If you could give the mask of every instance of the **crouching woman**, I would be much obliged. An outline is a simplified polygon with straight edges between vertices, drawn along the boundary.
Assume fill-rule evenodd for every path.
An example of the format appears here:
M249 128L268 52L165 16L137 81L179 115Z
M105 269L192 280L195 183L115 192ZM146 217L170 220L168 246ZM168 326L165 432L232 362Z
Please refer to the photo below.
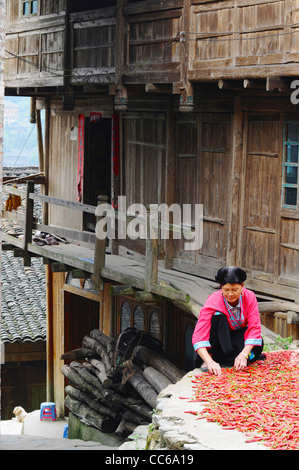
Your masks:
M209 296L201 311L193 334L192 341L195 352L195 367L200 367L204 370L216 375L221 375L221 365L233 365L238 370L242 370L250 363L265 357L261 355L263 348L263 340L261 336L261 325L257 301L254 293L243 286L247 276L245 271L238 267L224 267L217 272L215 279L220 285L220 289Z

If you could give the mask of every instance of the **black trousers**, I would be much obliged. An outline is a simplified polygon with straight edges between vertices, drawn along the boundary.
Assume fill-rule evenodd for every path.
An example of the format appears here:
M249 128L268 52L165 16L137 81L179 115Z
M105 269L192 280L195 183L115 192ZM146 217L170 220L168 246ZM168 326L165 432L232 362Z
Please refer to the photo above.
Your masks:
M242 328L235 330L231 330L229 327L228 321L225 315L220 314L212 316L210 335L209 341L211 345L209 352L212 356L213 360L223 365L233 365L236 358L244 348L244 335L247 327ZM263 349L263 340L261 346L254 346L251 351L254 355L254 357L248 361L253 362L259 359ZM197 353L195 353L194 360L194 368L200 367L203 361Z

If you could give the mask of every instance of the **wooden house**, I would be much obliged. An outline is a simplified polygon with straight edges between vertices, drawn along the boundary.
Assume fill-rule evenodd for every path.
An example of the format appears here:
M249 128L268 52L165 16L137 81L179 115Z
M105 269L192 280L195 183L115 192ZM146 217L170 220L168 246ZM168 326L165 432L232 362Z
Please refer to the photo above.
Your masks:
M297 103L299 48L299 2L295 0L102 0L53 0L7 1L7 21L5 75L5 94L32 96L32 118L37 123L40 153L40 171L35 180L43 184L42 201L44 205L43 225L32 222L32 183L28 184L24 237L21 241L3 233L4 242L22 252L27 264L33 256L42 256L47 264L48 372L48 396L56 402L59 411L63 413L64 379L61 374L61 353L77 347L86 332L98 326L105 334L117 335L128 325L139 327L162 340L168 355L179 367L188 369L192 362L190 339L198 310L215 286L214 278L217 268L226 265L240 265L248 272L247 286L258 294L264 323L281 334L298 339L299 263L299 111ZM103 259L104 246L95 235L98 195L105 195L116 210L120 196L125 196L127 208L134 203L203 206L203 243L199 249L186 251L182 238L159 239L157 243L115 237ZM32 228L66 237L72 243L55 246L40 246L32 243ZM45 109L45 129L40 126L40 109Z

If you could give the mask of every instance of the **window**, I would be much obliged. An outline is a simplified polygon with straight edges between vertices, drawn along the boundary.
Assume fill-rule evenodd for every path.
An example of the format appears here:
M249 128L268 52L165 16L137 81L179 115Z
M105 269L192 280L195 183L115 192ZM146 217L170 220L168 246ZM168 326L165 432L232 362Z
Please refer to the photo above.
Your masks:
M142 309L140 306L137 306L134 311L134 327L139 330L142 331L144 330L144 317Z
M122 305L121 308L121 323L120 332L122 332L126 329L130 327L131 310L130 307L129 303L125 301Z
M161 335L160 318L159 314L155 311L151 313L150 320L150 335L158 339L160 339Z
M137 302L136 300L129 297L122 296L118 296L116 304L117 326L117 332L120 333L129 327L133 327L140 331L144 331L148 335L152 336L162 342L162 306L155 305L142 302Z
M26 1L23 1L23 16L37 15L38 11L38 0L30 0Z
M284 143L283 170L282 193L282 207L292 209L296 209L299 207L298 188L298 179L299 157L299 121L286 121L284 128Z

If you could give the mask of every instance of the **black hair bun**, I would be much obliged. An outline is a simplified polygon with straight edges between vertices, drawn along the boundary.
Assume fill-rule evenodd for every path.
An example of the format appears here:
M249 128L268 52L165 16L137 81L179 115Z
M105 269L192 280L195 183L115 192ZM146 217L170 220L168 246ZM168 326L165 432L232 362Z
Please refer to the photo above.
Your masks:
M247 277L246 272L242 269L238 267L232 266L228 267L226 267L220 268L216 274L215 278L216 282L217 282L222 286L228 283L233 284L243 284L245 281Z

